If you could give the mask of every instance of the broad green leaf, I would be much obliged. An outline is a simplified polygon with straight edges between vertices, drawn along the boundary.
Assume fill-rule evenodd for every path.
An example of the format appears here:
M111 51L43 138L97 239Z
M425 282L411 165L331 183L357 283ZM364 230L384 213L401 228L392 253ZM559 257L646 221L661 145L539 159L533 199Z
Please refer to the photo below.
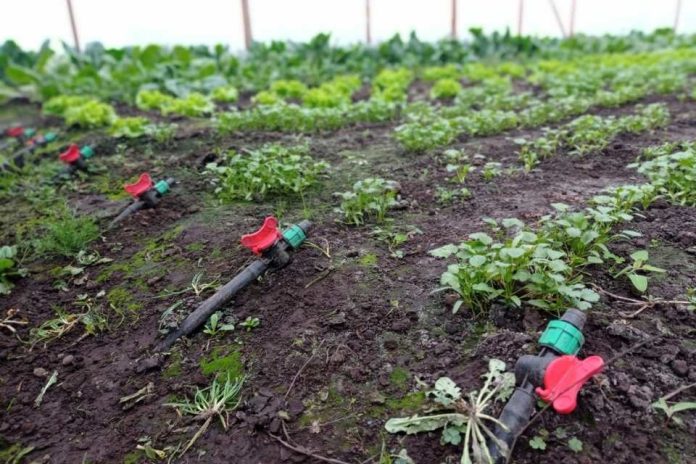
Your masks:
M404 432L407 434L416 434L422 432L426 432L433 431L451 424L456 426L460 426L466 423L468 419L466 415L455 413L447 413L445 414L426 416L420 416L416 415L404 418L393 418L388 420L385 424L385 429L390 433Z
M493 240L489 235L485 233L480 232L478 233L473 233L469 235L470 240L478 241L486 245L490 245L493 241Z
M639 250L634 252L630 255L633 260L636 261L644 262L648 261L648 254L647 250Z
M638 275L640 274L630 273L628 276L634 286L639 292L644 293L647 289L648 284L648 280L646 276Z
M458 251L458 247L452 244L448 244L430 251L427 253L432 256L440 258L447 258L454 254Z

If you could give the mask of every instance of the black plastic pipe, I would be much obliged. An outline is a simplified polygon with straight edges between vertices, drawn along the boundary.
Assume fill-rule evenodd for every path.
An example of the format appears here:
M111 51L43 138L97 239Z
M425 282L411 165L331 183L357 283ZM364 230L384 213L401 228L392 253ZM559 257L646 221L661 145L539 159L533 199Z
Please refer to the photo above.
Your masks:
M178 329L172 332L155 348L159 352L168 350L178 338L189 335L205 323L214 312L229 301L241 290L255 281L259 277L269 268L271 261L268 259L260 259L251 263L213 295L202 303L199 307L186 318Z

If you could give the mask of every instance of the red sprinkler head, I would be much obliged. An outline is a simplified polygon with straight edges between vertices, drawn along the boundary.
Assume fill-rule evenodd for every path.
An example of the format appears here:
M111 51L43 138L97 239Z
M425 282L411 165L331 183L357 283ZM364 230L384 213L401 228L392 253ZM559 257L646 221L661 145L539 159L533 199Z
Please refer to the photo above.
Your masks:
M553 360L548 366L544 375L544 384L545 388L537 387L535 391L543 401L552 403L554 409L561 414L568 414L574 411L577 405L577 396L582 387L589 379L603 370L605 361L599 356L590 356L581 361L576 356L566 355Z
M24 134L24 128L20 126L15 126L17 127L12 127L7 129L5 132L6 136L15 138L20 137Z
M135 183L129 184L124 184L124 189L132 196L137 199L142 195L149 190L154 187L154 183L152 179L148 173L142 173L139 178Z
M261 228L256 232L242 236L241 243L255 254L260 255L266 250L273 246L282 236L282 235L278 228L278 222L276 218L272 216L270 216L265 219Z
M71 144L64 152L59 155L60 160L67 164L72 164L79 160L81 156L79 147L75 144Z

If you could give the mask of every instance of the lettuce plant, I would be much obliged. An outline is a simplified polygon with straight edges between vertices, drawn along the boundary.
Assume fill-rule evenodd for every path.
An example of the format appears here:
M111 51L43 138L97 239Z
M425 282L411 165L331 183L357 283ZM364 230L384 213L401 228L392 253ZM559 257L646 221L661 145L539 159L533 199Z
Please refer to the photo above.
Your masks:
M137 138L141 137L147 134L150 121L144 117L127 117L125 118L119 118L114 121L109 130L110 135L114 137Z
M171 95L168 95L158 90L141 90L136 97L136 106L142 110L161 110L165 107L171 104L174 99Z
M166 115L172 113L189 117L200 117L213 112L215 107L211 100L204 95L196 92L192 92L185 97L173 99L162 107L162 113Z
M437 81L433 86L430 93L431 98L435 100L439 100L452 99L456 97L462 89L461 83L455 79L448 78L444 78Z
M116 112L112 106L106 103L100 102L96 100L90 100L81 105L69 107L65 110L64 115L66 124L70 126L77 126L89 128L102 127L111 125L117 118Z
M237 101L239 97L239 93L236 87L229 85L215 88L211 93L211 97L214 101L224 103L233 103Z

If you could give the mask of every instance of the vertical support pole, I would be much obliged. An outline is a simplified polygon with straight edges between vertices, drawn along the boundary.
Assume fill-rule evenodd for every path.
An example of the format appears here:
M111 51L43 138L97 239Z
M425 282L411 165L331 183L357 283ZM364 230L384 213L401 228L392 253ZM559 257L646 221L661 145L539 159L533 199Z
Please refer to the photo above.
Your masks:
M680 18L682 2L681 0L676 0L676 9L673 28L673 32L676 33L677 31L678 26Z
M250 49L253 41L252 35L250 14L248 0L241 0L242 15L243 21L244 34L245 46L248 51Z
M451 0L451 38L456 40L457 38L457 0Z
M366 27L365 31L366 35L366 43L371 46L372 42L371 29L371 17L370 0L365 0L365 17L366 23L365 27Z
M72 4L72 0L66 0L69 15L71 26L73 37L74 45L77 53L81 53L81 51L78 33Z
M565 39L567 36L564 26L554 0L549 0L550 5L554 14L556 20L562 35Z
M518 0L518 10L517 31L517 35L521 37L523 30L523 26L524 4L524 0Z
M570 23L569 28L569 33L570 37L573 37L575 32L575 28L576 6L576 0L572 0L571 3Z

